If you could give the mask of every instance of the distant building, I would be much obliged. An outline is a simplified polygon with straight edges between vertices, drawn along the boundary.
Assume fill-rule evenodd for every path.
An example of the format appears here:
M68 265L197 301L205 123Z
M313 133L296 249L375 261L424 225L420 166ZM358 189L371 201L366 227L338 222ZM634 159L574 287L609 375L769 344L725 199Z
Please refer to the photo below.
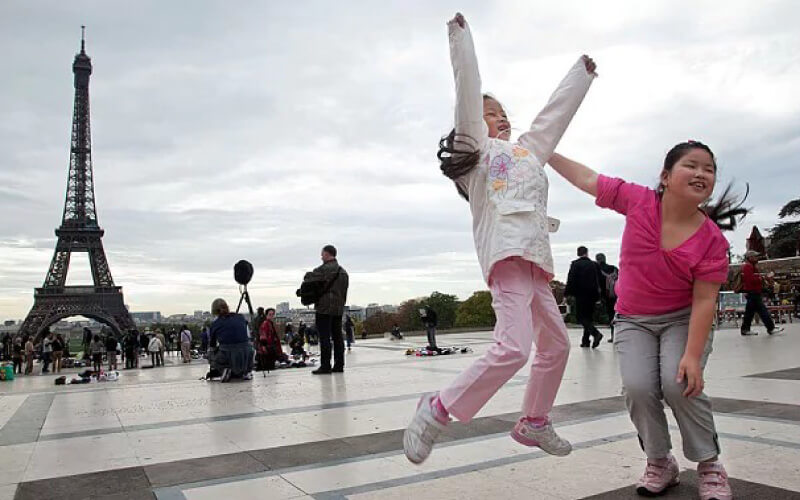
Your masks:
M160 312L156 311L148 311L146 312L131 312L130 314L135 323L140 324L147 324L161 322L162 320L162 316Z
M345 314L349 314L351 318L355 321L364 321L366 318L365 314L365 310L362 306L353 305L351 306L346 306L345 310Z
M276 314L284 316L289 314L291 310L289 302L281 302L276 305Z

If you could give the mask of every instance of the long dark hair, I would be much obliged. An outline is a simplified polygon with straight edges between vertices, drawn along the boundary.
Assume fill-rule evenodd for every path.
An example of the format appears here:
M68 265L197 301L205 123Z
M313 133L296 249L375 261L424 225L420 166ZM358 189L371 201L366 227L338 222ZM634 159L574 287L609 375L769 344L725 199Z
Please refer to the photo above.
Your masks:
M469 173L479 162L481 154L477 147L478 140L466 134L457 134L454 128L450 133L440 139L437 157L440 163L440 168L443 174L455 182L457 179ZM469 200L468 195L457 182L456 187L458 192L465 200ZM483 94L483 99L496 99L488 94Z
M720 197L714 202L710 199L705 201L700 207L710 219L716 223L718 227L724 231L735 229L737 225L752 209L742 207L749 193L749 184L747 184L745 194L740 198L733 191L733 184L729 183L724 189ZM675 145L667 154L664 161L663 170L669 172L679 160L692 150L697 149L705 151L711 156L716 175L717 169L716 159L711 149L706 145L698 141L691 140ZM660 183L657 190L659 195L663 195L664 185Z

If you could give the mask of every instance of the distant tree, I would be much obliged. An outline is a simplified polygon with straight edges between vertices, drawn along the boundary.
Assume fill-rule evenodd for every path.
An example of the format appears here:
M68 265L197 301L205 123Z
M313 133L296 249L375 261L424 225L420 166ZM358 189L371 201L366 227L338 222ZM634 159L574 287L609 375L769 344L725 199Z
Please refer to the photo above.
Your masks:
M418 311L422 307L421 302L421 298L417 299L410 299L401 303L396 314L399 327L405 331L416 331L423 330L422 321Z
M456 314L459 304L457 296L434 291L430 296L420 301L422 307L429 306L436 312L438 320L438 329L452 328L455 324Z
M473 295L459 305L456 314L455 326L460 327L487 327L494 326L496 319L494 311L492 307L492 299L490 291L475 291Z
M363 322L362 331L364 327L368 333L381 333L390 331L393 325L399 321L396 313L389 313L378 311L372 315Z
M800 249L800 220L780 222L770 230L770 241L768 253L771 258L780 258L797 256ZM783 206L779 213L779 219L783 220L789 217L800 217L800 198L789 201Z
M563 303L565 292L566 286L564 283L557 280L552 280L549 285L553 294L557 304Z

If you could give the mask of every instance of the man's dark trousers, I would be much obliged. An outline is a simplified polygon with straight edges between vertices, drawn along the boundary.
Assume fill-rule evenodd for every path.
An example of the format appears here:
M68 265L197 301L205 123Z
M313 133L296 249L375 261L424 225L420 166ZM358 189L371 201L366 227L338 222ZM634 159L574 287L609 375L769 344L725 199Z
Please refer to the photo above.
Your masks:
M594 309L596 300L594 297L576 296L576 316L578 321L583 327L583 333L581 346L590 346L590 336L599 339L600 333L593 324Z
M325 370L333 369L334 370L344 370L344 341L342 333L342 316L316 313L315 318L316 327L319 333L320 353L321 358L320 365L320 369ZM331 350L333 350L333 365L331 368Z
M761 293L751 292L746 292L746 306L741 328L741 332L749 332L754 315L758 313L768 332L772 332L775 327L774 321L772 319L767 308L764 303Z

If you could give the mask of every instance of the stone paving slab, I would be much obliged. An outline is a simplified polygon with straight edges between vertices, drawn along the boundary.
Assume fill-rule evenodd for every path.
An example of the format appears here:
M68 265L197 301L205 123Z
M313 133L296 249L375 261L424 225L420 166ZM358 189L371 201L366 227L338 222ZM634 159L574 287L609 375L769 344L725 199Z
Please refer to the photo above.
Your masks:
M729 480L736 499L770 500L800 500L800 492L791 491L769 485L752 482L731 477ZM680 473L681 483L677 486L672 488L659 497L663 499L699 499L697 484L697 473L693 470L686 470ZM632 485L611 491L586 497L582 500L640 500L644 497L637 494L635 487Z

